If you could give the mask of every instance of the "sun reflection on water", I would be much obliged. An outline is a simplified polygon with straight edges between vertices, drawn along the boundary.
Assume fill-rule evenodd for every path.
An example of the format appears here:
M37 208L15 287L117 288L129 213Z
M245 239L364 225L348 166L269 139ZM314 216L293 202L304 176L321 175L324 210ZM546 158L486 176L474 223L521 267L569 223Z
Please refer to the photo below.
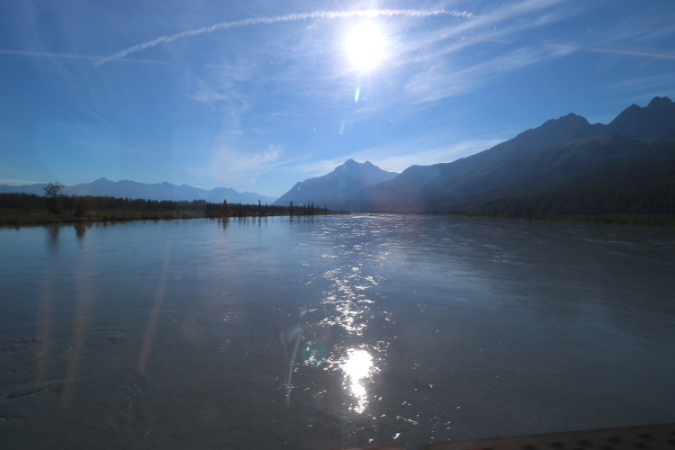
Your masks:
M346 331L352 341L356 339L361 341L370 321L376 313L374 309L377 285L376 276L365 273L361 265L350 264L327 271L323 274L324 278L330 281L330 288L324 292L321 302L323 317L316 323L329 329L334 326L340 326ZM372 375L380 370L374 365L384 354L388 345L386 341L377 341L374 345L362 344L352 348L344 347L336 352L335 348L330 352L332 356L326 359L329 368L342 371L344 376L344 387L346 396L350 398L349 409L352 413L363 414L369 405L369 390L372 386Z
M335 269L324 273L324 278L331 280L333 284L331 291L325 293L325 298L320 302L324 305L331 305L335 314L330 314L321 320L322 325L340 325L349 332L358 335L362 335L367 325L368 315L370 309L369 305L375 302L365 296L365 292L378 285L373 276L364 277L360 275L361 269L357 267L349 267L348 270Z
M345 357L341 362L341 368L345 374L346 378L346 383L348 383L351 394L356 398L357 404L352 407L353 412L363 413L368 405L368 400L367 391L365 385L365 381L372 376L372 373L376 370L373 366L373 358L366 350L358 349L350 349Z

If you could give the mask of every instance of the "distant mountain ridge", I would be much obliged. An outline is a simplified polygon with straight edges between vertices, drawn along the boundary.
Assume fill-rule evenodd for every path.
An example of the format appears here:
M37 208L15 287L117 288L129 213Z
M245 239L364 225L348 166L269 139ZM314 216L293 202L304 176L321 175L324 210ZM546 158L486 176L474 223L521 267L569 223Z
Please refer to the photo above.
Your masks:
M591 209L584 207L574 197L592 191L596 197L613 195L608 191L602 191L604 184L634 197L630 206L623 199L615 201L611 209L617 214L622 209L634 211L667 211L675 214L675 175L675 105L668 97L656 97L645 107L631 105L607 125L589 123L585 118L571 113L558 119L550 120L492 148L466 158L430 166L412 166L390 181L367 187L347 200L354 210L363 211L418 212L480 211L506 204L511 208L542 208L547 198L557 198L558 206L547 209L573 213L582 209L588 214ZM632 194L619 186L622 179L608 178L598 168L614 173L632 184ZM564 196L560 201L560 192L574 190L577 194ZM514 196L521 196L520 203L514 200Z
M209 191L184 185L178 186L167 183L148 185L131 181L113 182L102 178L92 183L66 187L65 194L96 195L163 200L182 200L205 199L209 201L254 204L258 201L280 205L314 203L319 206L355 211L425 213L469 212L481 213L499 211L519 214L527 211L537 214L675 214L675 104L667 97L654 97L646 107L631 105L608 124L591 124L583 117L572 113L545 122L487 150L449 163L409 167L400 174L385 171L368 162L360 163L350 159L326 175L299 182L279 199L246 192L241 194L229 188L217 188ZM44 184L19 186L0 185L0 192L27 192L42 195Z
M351 209L352 207L348 199L365 187L378 184L392 179L399 174L392 172L387 172L367 161L362 164L350 159L343 164L337 167L329 174L319 177L313 178L297 183L273 204L278 205L289 205L291 201L296 205L307 204L313 202L317 205L322 206L326 205L329 209L335 210L340 209Z
M653 141L664 141L675 139L675 104L669 98L665 97L654 97L646 107L640 107L634 104L629 107L622 112L611 122L606 127L606 131L637 139Z
M167 182L152 184L146 184L128 180L122 180L115 182L102 177L94 182L68 186L64 189L63 194L71 195L111 196L111 197L154 200L190 201L200 199L215 203L222 203L224 199L229 203L257 204L259 199L263 204L275 202L276 197L247 192L240 193L230 188L215 188L211 190L207 190L190 186L184 184L179 186ZM32 193L38 195L44 195L43 187L47 184L34 184L20 186L0 185L0 193Z

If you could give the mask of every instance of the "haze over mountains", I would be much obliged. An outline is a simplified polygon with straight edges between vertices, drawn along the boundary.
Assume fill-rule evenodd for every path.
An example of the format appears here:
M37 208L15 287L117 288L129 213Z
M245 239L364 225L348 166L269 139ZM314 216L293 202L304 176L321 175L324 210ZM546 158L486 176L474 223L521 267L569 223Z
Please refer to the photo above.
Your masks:
M675 177L675 104L667 98L656 97L644 108L633 105L622 112L608 125L590 124L583 117L573 114L548 121L538 128L527 130L512 139L480 153L449 163L424 167L413 166L391 181L366 188L351 200L357 210L415 212L451 211L480 212L496 208L513 212L531 212L543 214L660 213L675 212L673 201Z
M571 113L519 134L514 138L482 152L453 162L424 166L412 166L390 180L365 186L350 196L330 198L331 186L335 186L336 172L300 183L279 199L278 203L299 199L299 192L306 191L303 202L316 201L313 192L321 193L321 201L331 205L338 201L344 208L354 211L437 213L458 212L489 213L580 214L675 214L675 104L667 97L655 97L646 107L630 106L607 125L589 123L585 118ZM339 195L354 191L356 187L345 187ZM348 160L351 166L359 164Z
M298 205L313 202L320 207L326 205L330 210L344 209L348 210L353 209L353 205L348 200L363 188L390 180L397 176L397 173L384 171L369 162L359 163L351 159L324 176L310 179L297 183L273 204L278 205L289 205L291 201Z
M69 195L75 195L108 196L122 198L156 200L189 201L200 199L215 203L222 203L224 199L229 203L257 204L259 199L263 204L271 203L277 198L248 192L240 193L230 188L218 188L207 190L190 186L184 184L179 186L167 182L152 184L146 184L128 180L114 182L105 178L101 178L93 182L66 187L62 193ZM0 185L0 193L17 193L22 192L35 194L41 196L45 194L43 189L46 184L34 184L20 186Z
M220 204L225 198L229 203L289 205L291 201L298 205L314 203L318 206L356 211L423 213L558 214L675 214L675 104L668 97L656 97L645 107L630 105L608 124L590 124L585 118L572 113L523 132L511 139L482 152L452 162L425 166L411 166L400 174L385 171L368 162L360 163L350 159L327 175L297 183L279 199L250 192L241 193L229 188L217 188L209 191L185 185L177 186L166 182L150 185L127 180L115 182L102 178L93 182L65 188L64 194L181 201L199 199ZM0 185L0 192L23 192L44 195L43 184L18 186Z

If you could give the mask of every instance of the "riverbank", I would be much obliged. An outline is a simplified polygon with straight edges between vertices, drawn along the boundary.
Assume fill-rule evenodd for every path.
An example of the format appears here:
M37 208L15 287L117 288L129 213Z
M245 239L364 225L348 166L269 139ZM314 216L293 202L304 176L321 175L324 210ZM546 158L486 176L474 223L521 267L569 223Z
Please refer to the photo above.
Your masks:
M33 194L0 194L0 225L24 225L76 223L113 222L144 220L166 220L208 218L293 216L320 216L350 213L342 210L335 211L313 204L307 204L283 206L257 204L257 205L244 204L212 203L202 200L186 201L150 200L108 197L78 196L60 196L56 198L41 197Z
M141 211L125 209L108 209L92 210L79 214L77 210L54 213L47 209L30 210L10 209L0 209L0 226L7 225L71 224L84 223L121 222L144 220L184 220L204 218L268 217L285 216L303 217L351 214L343 210L336 211L298 207L270 207L254 205L228 205L227 209L221 208L205 207L195 210L193 204L189 204L190 208L170 210L157 210ZM603 215L575 215L553 214L546 215L528 214L484 214L469 212L451 212L446 214L428 213L430 215L444 215L493 219L532 220L597 224L644 226L675 227L675 215L631 215L625 214ZM402 212L392 214L419 214Z
M594 224L625 225L638 226L656 226L675 227L675 215L635 215L625 214L603 215L579 215L549 214L545 215L535 214L484 214L472 212L449 212L445 213L431 212L422 213L418 212L368 212L362 211L358 214L387 214L449 216L494 219L525 220L535 220L559 222L568 222Z
M598 224L624 225L639 226L662 226L671 227L675 226L675 215L632 215L624 214L602 215L575 215L553 214L548 215L508 214L488 214L466 213L456 212L458 213L449 213L445 215L468 217L476 217L498 219L533 220Z
M71 213L53 214L48 211L0 211L0 226L56 224L98 223L103 222L121 222L147 220L184 220L206 218L269 217L284 216L291 216L298 217L349 214L345 211L326 211L319 214L301 214L277 211L259 214L254 211L247 214L238 214L234 211L227 214L208 214L204 212L186 211L177 212L157 211L144 212L117 210L107 210L90 212L79 217Z

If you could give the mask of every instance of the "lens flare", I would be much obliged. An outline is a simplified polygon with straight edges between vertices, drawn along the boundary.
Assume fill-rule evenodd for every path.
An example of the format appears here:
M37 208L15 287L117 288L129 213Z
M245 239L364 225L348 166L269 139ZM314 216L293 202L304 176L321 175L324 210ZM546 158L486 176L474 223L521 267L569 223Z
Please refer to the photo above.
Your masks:
M344 43L346 51L355 69L364 72L369 72L376 69L386 57L386 53L388 40L384 33L372 22L364 22L351 30L347 35Z

